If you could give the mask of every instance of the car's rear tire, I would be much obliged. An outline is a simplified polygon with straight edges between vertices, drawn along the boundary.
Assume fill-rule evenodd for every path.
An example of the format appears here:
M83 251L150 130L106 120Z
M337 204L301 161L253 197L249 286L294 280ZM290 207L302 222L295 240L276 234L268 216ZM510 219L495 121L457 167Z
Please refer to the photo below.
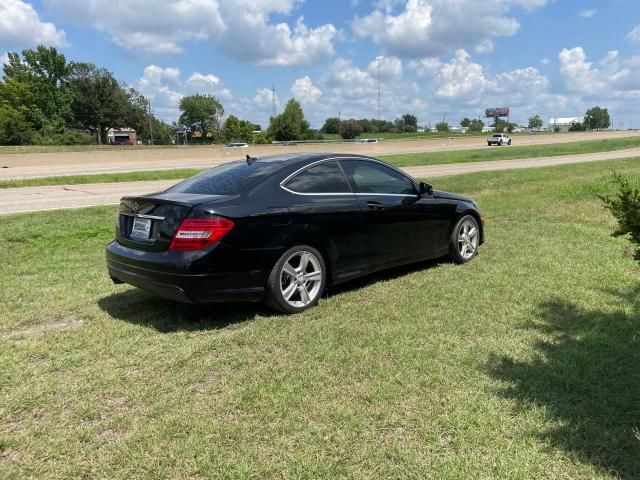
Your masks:
M449 246L449 256L452 261L459 264L467 263L472 260L477 255L480 242L480 229L477 219L471 215L465 215L459 219L451 234Z
M327 274L325 262L321 253L313 247L305 245L299 245L288 250L278 259L267 280L265 303L272 309L285 313L298 313L314 306L319 300L325 290Z
M509 140L508 143L509 147L512 143L512 140Z

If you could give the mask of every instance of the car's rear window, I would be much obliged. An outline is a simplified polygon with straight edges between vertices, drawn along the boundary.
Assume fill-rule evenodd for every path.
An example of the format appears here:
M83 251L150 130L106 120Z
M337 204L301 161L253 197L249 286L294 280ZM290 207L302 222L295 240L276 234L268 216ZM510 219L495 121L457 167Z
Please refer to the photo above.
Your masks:
M235 162L219 166L188 179L167 190L176 193L204 194L221 195L236 195L251 188L266 177L276 168L273 163L261 163L258 161L250 165L245 162Z

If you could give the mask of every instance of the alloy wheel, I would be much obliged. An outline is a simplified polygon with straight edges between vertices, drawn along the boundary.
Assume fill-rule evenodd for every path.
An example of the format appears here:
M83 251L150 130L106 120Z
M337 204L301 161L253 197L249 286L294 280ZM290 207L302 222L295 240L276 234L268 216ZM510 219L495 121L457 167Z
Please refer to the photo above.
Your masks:
M467 260L474 256L477 250L478 246L479 234L478 227L475 221L471 219L468 219L461 224L458 233L458 250L463 258Z
M321 264L319 260L314 253L302 250L294 253L284 262L280 276L280 287L282 296L289 305L295 308L300 308L305 307L315 301L317 297L321 294L320 290L322 285L323 275Z

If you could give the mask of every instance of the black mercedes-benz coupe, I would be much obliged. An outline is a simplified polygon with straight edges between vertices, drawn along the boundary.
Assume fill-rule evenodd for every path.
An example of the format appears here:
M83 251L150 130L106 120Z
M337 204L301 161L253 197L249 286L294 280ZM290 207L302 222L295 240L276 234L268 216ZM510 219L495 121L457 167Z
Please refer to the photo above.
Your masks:
M265 300L272 308L293 314L313 306L326 288L378 270L447 255L456 263L465 263L474 258L484 240L483 219L475 201L457 195L433 190L431 186L417 181L398 169L377 159L354 155L328 154L287 154L227 163L188 179L160 193L122 198L120 203L115 240L106 247L109 274L115 283L127 283L169 299L191 303Z

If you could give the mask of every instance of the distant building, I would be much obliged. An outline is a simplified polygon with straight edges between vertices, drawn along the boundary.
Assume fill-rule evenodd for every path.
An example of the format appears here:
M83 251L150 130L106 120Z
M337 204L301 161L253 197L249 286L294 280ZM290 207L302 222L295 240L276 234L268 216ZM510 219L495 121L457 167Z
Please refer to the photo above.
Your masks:
M111 144L121 144L132 145L136 144L137 139L136 130L129 128L114 129L112 128L107 131L107 142Z
M548 124L549 129L553 131L554 130L559 129L562 131L568 131L572 126L582 124L583 122L583 117L556 117L549 119Z
M464 134L468 133L469 129L469 127L456 126L454 127L450 127L450 131L453 132L457 133Z

